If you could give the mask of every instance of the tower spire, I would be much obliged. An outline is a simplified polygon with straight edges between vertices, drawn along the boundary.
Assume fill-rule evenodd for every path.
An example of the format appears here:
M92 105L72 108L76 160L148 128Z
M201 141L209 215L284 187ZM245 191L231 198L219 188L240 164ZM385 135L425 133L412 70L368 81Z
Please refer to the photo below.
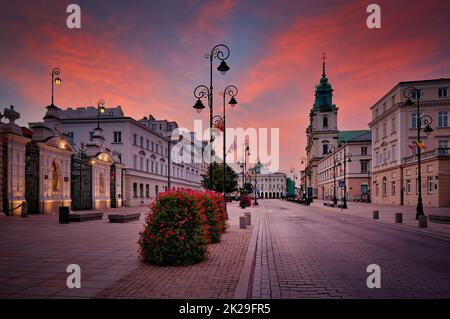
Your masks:
M324 51L322 55L323 66L323 70L322 77L326 77L326 72L325 70L326 62L325 62L327 58L326 59L326 54Z

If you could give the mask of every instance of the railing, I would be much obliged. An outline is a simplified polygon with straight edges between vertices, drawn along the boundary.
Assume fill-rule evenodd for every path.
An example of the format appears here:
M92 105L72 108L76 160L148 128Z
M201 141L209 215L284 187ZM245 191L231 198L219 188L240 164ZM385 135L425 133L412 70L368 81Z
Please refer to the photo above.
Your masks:
M450 148L436 148L436 149L421 153L421 160L439 156L446 156L446 157L450 156ZM416 161L417 161L417 155L412 155L414 156L410 156L403 159L404 163L410 163Z

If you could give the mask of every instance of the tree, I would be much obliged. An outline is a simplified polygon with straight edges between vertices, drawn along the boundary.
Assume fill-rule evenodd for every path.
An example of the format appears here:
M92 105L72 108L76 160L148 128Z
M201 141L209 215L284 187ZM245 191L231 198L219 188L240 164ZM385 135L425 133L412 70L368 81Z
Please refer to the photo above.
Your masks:
M213 175L212 186L210 185L209 174L209 166L207 172L202 177L202 184L203 188L219 192L223 192L223 164L213 163L212 168ZM226 165L226 169L225 188L227 193L233 192L237 190L237 175L233 169L228 165Z

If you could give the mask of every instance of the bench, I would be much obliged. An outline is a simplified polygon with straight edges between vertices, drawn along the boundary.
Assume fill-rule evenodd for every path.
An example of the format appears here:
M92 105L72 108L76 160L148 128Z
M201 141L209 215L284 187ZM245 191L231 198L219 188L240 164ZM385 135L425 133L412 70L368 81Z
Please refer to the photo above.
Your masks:
M115 213L117 214L112 214L108 215L109 222L112 223L125 223L130 221L139 220L141 214L139 213L125 213L119 214L121 213Z
M428 215L430 222L442 223L449 224L450 224L450 216L440 215Z
M95 211L94 212L90 211L88 212L71 212L73 213L69 214L69 218L71 222L79 222L95 220L101 220L103 217L103 212L99 212Z

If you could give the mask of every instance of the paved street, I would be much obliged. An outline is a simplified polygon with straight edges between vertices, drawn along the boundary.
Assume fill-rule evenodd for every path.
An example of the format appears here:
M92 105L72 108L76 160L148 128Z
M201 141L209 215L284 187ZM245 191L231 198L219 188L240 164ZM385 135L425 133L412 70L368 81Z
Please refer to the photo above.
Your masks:
M432 236L394 227L365 218L361 218L318 206L307 207L294 203L277 200L261 200L262 215L257 248L252 294L252 298L435 298L450 297L450 241ZM366 285L367 274L366 267L370 264L378 264L381 268L381 289L369 289Z

